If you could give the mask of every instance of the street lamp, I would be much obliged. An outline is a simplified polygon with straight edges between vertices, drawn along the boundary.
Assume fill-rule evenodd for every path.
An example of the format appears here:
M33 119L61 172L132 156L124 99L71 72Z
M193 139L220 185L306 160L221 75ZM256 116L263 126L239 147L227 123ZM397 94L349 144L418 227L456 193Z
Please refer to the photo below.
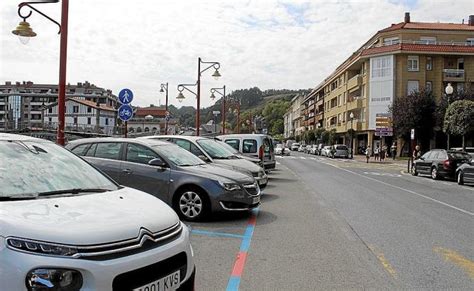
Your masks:
M23 2L18 5L18 14L23 20L12 33L19 36L22 43L26 43L25 38L35 37L36 33L32 29L26 20L31 16L33 11L34 11L51 21L59 26L60 42L59 82L58 89L58 119L57 142L60 146L65 144L64 132L65 120L65 97L66 75L67 47L68 25L68 18L69 0L61 0L61 24L30 5L36 4L51 3L56 3L60 0L44 0L41 2ZM21 14L22 7L27 7L32 10L26 15Z
M353 159L353 122L354 116L353 111L352 113L351 111L349 116L351 121L351 130L350 143L351 155L351 159Z
M168 134L168 121L169 117L168 106L168 83L162 83L160 86L160 93L166 92L165 101L165 112L166 110L165 117L165 134Z
M196 84L179 84L177 87L177 89L179 93L177 97L175 98L181 103L185 98L183 91L185 90L189 92L197 97L197 93L196 93L188 88L189 87L197 86L197 82ZM199 132L199 128L196 128L197 133L198 133ZM197 113L199 112L198 110Z
M213 99L215 98L215 94L213 93L217 93L221 95L222 97L222 134L225 134L225 121L226 115L225 117L226 109L225 111L226 105L226 86L224 85L223 87L219 88L211 88L210 93L211 91L211 99ZM223 90L223 92L220 92L220 90Z
M201 78L201 74L211 68L213 68L215 72L211 75L217 80L222 75L219 73L220 63L218 62L206 62L202 61L200 57L198 57L198 76L196 86L197 84L197 93L195 94L197 99L197 103L196 122L196 136L199 136L200 130L200 94ZM201 64L208 65L208 66L201 70Z
M445 92L447 96L447 105L449 108L450 101L450 97L453 93L453 86L452 88L451 83L448 83L445 89ZM448 130L447 135L447 148L449 151L450 147L450 134Z

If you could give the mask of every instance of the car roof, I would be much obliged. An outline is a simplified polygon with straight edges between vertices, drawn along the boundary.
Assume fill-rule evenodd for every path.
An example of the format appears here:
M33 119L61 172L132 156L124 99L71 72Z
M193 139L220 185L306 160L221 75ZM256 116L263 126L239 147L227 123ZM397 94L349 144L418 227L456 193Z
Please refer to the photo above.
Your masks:
M108 142L132 142L150 146L157 145L168 145L171 143L164 141L150 139L126 138L121 138L107 137L105 138L87 138L75 140L70 142L68 145L77 145L87 143Z
M13 141L11 140L18 141L26 141L45 142L52 142L47 140L33 137L24 135L16 134L4 133L0 133L0 141Z
M150 136L140 137L137 139L144 140L156 140L170 138L178 138L187 140L192 141L196 141L202 139L211 139L209 138L198 136L193 136L175 135L160 135L158 136Z
M225 135L219 135L218 138L236 137L241 137L245 138L252 137L266 137L270 138L272 137L266 134L227 134Z

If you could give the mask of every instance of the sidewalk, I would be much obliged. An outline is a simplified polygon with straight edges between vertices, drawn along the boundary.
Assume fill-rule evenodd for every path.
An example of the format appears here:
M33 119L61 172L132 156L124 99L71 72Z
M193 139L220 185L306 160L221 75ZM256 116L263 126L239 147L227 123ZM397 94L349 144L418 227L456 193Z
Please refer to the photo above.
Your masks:
M398 159L398 158L394 160L391 158L387 158L383 161L377 160L379 161L375 161L374 157L371 157L369 161L369 163L374 164L383 164L392 165L407 166L408 161L403 159ZM354 158L354 161L366 163L366 156L364 155L354 155L353 160Z

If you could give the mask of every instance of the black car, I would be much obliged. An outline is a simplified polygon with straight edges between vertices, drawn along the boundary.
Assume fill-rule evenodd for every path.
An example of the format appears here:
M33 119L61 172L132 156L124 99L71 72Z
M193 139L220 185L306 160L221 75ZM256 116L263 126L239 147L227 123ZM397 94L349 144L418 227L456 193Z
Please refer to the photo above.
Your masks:
M463 185L465 183L474 183L474 163L471 158L471 161L468 162L463 164L456 169L456 178L457 182L459 185Z
M447 179L454 179L456 170L461 164L468 162L471 158L468 153L457 151L449 151L442 149L433 149L422 156L414 162L414 166L413 175L424 174L430 175L432 179L446 178Z

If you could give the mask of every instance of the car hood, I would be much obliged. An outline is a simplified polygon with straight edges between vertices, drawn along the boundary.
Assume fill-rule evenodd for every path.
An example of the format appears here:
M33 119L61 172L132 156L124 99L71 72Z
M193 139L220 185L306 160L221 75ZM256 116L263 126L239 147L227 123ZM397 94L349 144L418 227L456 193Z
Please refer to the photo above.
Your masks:
M188 172L201 177L217 180L220 178L223 178L235 181L236 182L245 184L254 182L254 178L247 174L237 171L230 169L226 166L222 167L215 165L204 164L204 165L185 167L181 168Z
M53 197L30 200L0 202L0 235L6 237L11 236L63 244L78 245L87 245L107 243L137 237L142 227L154 232L160 231L175 225L179 220L175 212L166 204L153 196L131 188L123 188L119 190L102 193L62 197Z
M258 173L261 169L261 167L245 159L235 158L237 159L214 159L213 161L216 165L221 166L227 166L231 169L245 173L249 171L252 173Z

